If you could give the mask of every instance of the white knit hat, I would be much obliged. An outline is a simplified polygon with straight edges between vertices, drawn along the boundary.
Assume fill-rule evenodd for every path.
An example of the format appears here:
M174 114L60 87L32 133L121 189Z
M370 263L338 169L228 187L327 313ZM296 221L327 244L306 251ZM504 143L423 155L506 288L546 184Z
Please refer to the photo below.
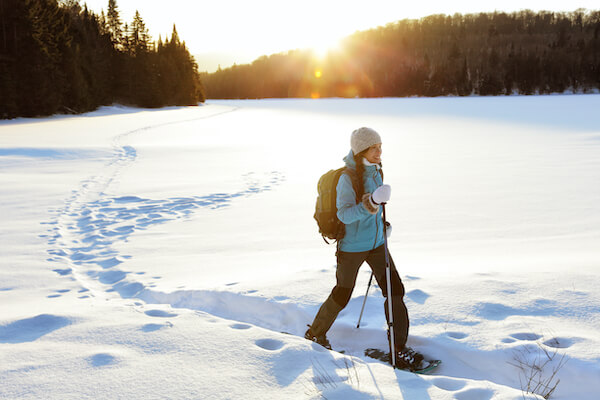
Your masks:
M375 130L366 127L362 127L358 129L353 131L351 137L351 148L354 155L355 155L376 144L383 143L380 136Z

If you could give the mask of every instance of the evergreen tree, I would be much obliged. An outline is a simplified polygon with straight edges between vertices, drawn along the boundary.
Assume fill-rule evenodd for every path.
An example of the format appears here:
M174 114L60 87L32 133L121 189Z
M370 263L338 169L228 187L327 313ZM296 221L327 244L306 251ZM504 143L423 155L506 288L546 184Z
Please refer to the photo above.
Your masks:
M199 101L204 101L204 96L202 86L199 79L196 62L190 54L184 43L180 42L179 36L174 24L170 41L167 36L163 45L158 47L158 67L160 79L158 83L160 92L169 104L182 105L186 105L195 104Z
M61 110L68 81L64 68L64 54L72 39L68 32L69 16L59 6L56 0L24 0L25 11L17 38L18 50L16 60L16 73L18 106L24 116L32 116L50 114Z
M149 48L151 42L151 38L138 10L136 10L135 16L130 28L129 37L129 45L134 55L143 54L147 52Z
M155 107L160 105L162 96L158 91L157 77L158 73L156 66L156 56L150 52L151 46L150 44L151 40L144 22L137 10L128 32L128 53L130 56L130 63L128 69L128 78L130 90L130 97L133 103L147 107Z
M116 0L108 0L108 10L106 16L107 29L110 35L111 39L114 46L119 49L122 45L123 35L122 22L120 17Z

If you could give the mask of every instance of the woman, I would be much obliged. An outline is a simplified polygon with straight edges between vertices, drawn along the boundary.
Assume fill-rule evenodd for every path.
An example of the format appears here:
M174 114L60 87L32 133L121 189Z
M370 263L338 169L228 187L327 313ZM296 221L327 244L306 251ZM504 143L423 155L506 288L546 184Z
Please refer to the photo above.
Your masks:
M384 185L381 169L382 142L378 133L370 128L363 127L354 131L351 136L351 151L344 159L347 168L355 170L358 177L355 189L349 174L342 174L337 185L337 217L345 224L346 234L338 243L337 256L336 284L329 296L320 308L313 322L305 334L306 338L331 349L326 333L330 329L338 314L349 302L360 266L366 261L370 266L386 300L384 305L386 318L388 318L388 298L387 291L384 234L381 204L389 201L391 193L390 185ZM407 309L403 301L404 287L390 255L392 294L392 305L396 359L397 367L407 369L417 369L423 360L422 356L406 346L408 335L409 322Z

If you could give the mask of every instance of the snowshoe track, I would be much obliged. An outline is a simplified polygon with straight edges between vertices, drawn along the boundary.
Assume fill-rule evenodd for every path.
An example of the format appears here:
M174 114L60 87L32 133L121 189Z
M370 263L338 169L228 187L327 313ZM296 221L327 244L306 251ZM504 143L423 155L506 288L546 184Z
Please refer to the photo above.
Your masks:
M238 110L234 107L211 115L147 126L119 134L112 140L113 156L97 174L82 181L66 200L63 207L54 211L56 216L50 221L41 223L48 226L49 234L39 236L47 238L49 261L54 272L77 281L83 287L79 293L86 293L80 297L133 298L147 289L130 274L118 268L133 256L119 253L115 245L128 239L133 234L160 224L191 217L195 211L201 208L214 209L231 206L235 199L271 190L285 180L284 176L276 171L265 173L250 172L244 175L245 186L232 193L214 193L201 196L175 197L164 199L153 199L130 196L111 197L105 194L112 183L118 180L123 171L135 162L138 153L134 147L121 144L126 137L160 127L214 117Z

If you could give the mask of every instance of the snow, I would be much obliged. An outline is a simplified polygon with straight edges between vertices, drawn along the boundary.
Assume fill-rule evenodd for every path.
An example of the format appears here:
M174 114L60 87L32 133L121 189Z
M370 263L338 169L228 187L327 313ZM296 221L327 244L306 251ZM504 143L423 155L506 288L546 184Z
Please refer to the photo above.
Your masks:
M546 377L558 368L554 399L595 399L600 388L600 185L600 95L447 98L208 101L207 105L151 110L112 106L79 116L61 116L0 122L0 244L0 399L196 398L459 399L505 399L542 398L523 393L528 365L553 357L543 370ZM360 329L355 328L371 271L363 266L350 304L340 315L328 335L333 347L346 353L331 352L301 337L335 282L335 249L321 241L313 217L317 178L330 168L338 168L348 150L350 132L360 126L373 126L383 137L385 179L393 188L387 216L394 227L389 248L405 284L411 327L408 345L444 363L430 375L414 375L362 356L366 347L387 347L381 289L371 287Z

